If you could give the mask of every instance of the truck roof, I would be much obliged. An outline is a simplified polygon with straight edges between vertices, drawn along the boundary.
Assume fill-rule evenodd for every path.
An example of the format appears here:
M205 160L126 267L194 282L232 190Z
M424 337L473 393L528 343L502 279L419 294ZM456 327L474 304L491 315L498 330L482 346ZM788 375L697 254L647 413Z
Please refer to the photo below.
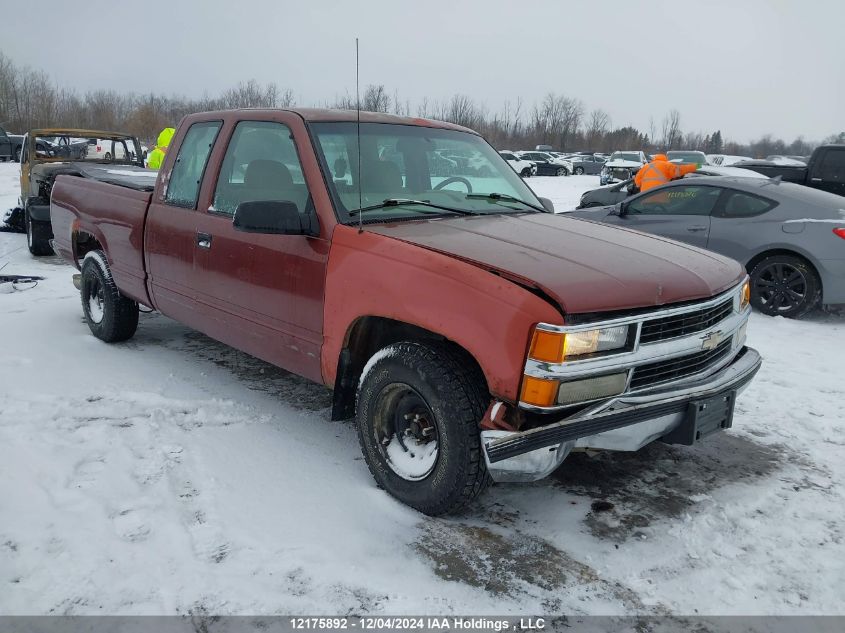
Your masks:
M315 108L244 108L240 109L198 113L204 118L213 115L233 114L238 112L267 113L285 111L295 113L307 122L357 122L359 113L355 110ZM360 122L365 123L383 123L401 125L410 125L453 130L478 134L475 130L451 123L416 117L406 117L385 113L362 111L360 113Z

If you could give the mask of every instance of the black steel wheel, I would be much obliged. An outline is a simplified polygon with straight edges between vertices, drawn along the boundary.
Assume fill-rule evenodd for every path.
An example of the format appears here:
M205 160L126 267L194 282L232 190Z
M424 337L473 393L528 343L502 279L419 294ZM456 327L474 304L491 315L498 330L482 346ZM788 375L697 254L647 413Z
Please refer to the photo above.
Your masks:
M755 266L751 273L751 305L766 315L794 318L802 316L817 306L821 296L821 284L817 274L810 264L800 257L788 255L776 255L764 259Z
M481 446L479 422L490 399L483 376L472 360L452 346L436 342L401 342L384 347L367 365L359 383L356 408L359 441L367 464L378 485L402 502L426 514L439 515L460 510L481 494L490 482Z

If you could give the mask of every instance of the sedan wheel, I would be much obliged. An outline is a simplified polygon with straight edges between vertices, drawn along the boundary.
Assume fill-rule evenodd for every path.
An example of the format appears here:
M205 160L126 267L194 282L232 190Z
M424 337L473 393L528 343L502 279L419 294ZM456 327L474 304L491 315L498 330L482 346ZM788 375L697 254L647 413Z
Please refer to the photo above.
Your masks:
M805 260L795 256L781 255L767 258L755 266L751 274L751 301L753 306L767 315L797 318L812 310L818 303L821 295L821 285L817 274Z
M562 167L561 167L557 169L556 174L558 176L564 176L568 175L568 172L566 168Z
M584 172L584 168L579 166L574 169L574 173L577 175L582 175Z

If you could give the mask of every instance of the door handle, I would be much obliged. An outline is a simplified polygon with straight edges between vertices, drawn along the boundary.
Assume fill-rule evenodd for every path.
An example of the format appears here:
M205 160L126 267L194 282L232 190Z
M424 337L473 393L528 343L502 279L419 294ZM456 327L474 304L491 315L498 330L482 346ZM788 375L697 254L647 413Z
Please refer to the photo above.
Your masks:
M810 181L815 182L822 182L822 178L818 177L814 177L810 179L812 180Z
M210 249L212 241L212 235L207 233L198 232L196 236L196 243L199 248Z
M707 230L707 226L691 226L686 229L690 232L698 232Z

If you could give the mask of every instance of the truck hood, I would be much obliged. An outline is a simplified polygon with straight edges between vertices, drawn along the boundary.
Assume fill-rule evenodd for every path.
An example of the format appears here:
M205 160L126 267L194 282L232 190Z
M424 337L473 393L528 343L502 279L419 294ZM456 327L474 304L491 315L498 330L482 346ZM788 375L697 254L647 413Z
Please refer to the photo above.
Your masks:
M586 313L650 307L711 297L740 283L746 274L739 263L716 254L663 238L587 220L557 215L537 214L508 214L437 219L368 226L368 231L446 254L477 265L522 285L541 291L555 302L567 313Z

